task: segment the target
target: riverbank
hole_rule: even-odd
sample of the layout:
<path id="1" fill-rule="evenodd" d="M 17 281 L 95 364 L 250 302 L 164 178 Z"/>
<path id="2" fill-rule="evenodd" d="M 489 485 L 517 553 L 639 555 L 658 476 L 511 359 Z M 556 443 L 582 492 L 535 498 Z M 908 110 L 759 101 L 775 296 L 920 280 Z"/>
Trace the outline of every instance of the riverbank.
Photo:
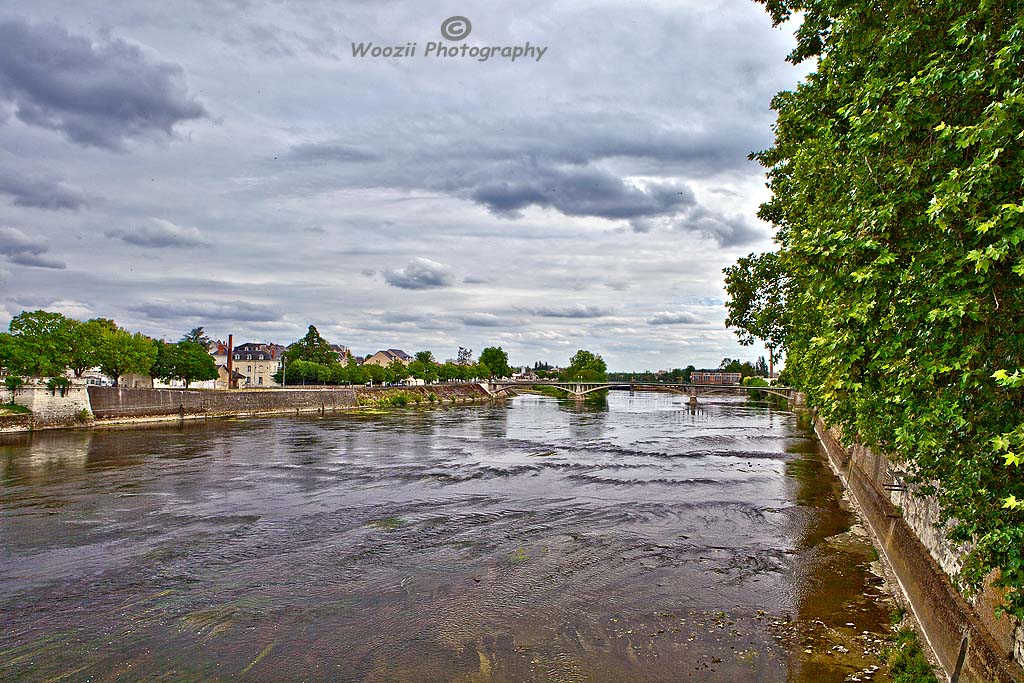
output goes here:
<path id="1" fill-rule="evenodd" d="M 235 390 L 229 391 L 100 387 L 73 387 L 63 393 L 52 391 L 44 387 L 29 387 L 19 390 L 15 400 L 31 412 L 26 414 L 0 416 L 0 433 L 125 425 L 182 420 L 312 413 L 324 414 L 363 407 L 439 403 L 451 404 L 487 400 L 489 395 L 478 383 L 448 384 L 405 387 L 325 387 Z"/>
<path id="2" fill-rule="evenodd" d="M 983 590 L 971 603 L 964 599 L 953 582 L 965 555 L 964 549 L 951 547 L 937 527 L 939 509 L 934 498 L 916 496 L 903 484 L 903 473 L 887 459 L 859 445 L 844 446 L 839 434 L 814 416 L 814 430 L 828 455 L 829 462 L 858 508 L 861 517 L 869 527 L 927 642 L 948 677 L 959 676 L 959 680 L 989 683 L 1024 683 L 1024 628 L 1005 617 L 995 617 L 994 610 L 999 598 L 992 589 Z"/>

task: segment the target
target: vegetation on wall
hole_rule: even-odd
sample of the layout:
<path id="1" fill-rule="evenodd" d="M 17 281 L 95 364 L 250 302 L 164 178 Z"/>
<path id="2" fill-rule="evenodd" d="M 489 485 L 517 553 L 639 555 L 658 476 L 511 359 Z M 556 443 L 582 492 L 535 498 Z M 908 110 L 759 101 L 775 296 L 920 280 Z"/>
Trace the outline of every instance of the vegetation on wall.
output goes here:
<path id="1" fill-rule="evenodd" d="M 753 156 L 767 168 L 772 195 L 759 214 L 777 227 L 775 253 L 751 256 L 726 271 L 730 285 L 729 320 L 744 338 L 758 338 L 786 349 L 786 380 L 802 388 L 827 422 L 841 428 L 845 438 L 891 454 L 910 469 L 917 492 L 939 496 L 952 541 L 968 543 L 972 550 L 960 579 L 969 592 L 997 569 L 996 584 L 1008 588 L 1005 608 L 1024 617 L 1024 479 L 1020 462 L 1024 441 L 1024 330 L 1020 329 L 1024 305 L 1024 187 L 1024 6 L 1019 2 L 960 1 L 869 3 L 863 1 L 765 0 L 776 25 L 799 14 L 798 43 L 790 61 L 816 60 L 817 67 L 795 91 L 779 93 L 772 102 L 777 114 L 775 146 Z"/>

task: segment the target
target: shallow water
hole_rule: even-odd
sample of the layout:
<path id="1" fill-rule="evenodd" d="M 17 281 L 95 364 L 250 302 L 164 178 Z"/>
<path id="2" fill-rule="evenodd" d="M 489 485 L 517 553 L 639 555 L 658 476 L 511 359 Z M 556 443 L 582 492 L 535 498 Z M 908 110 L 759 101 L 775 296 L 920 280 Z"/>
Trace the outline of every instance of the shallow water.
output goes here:
<path id="1" fill-rule="evenodd" d="M 850 530 L 855 519 L 841 504 L 839 488 L 811 434 L 798 426 L 794 415 L 737 399 L 706 400 L 693 412 L 679 395 L 610 392 L 607 407 L 595 408 L 528 395 L 494 405 L 332 416 L 221 421 L 151 429 L 47 433 L 0 440 L 0 679 L 24 681 L 554 681 L 841 681 L 879 662 L 869 653 L 886 629 L 888 604 L 871 564 L 871 545 Z"/>

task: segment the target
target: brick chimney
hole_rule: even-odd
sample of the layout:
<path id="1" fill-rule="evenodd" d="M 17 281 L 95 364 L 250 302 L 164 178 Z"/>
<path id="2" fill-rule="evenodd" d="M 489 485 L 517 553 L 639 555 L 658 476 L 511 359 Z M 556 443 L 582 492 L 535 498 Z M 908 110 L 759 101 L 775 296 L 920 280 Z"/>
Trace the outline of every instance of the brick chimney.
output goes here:
<path id="1" fill-rule="evenodd" d="M 229 334 L 227 348 L 227 363 L 228 385 L 229 389 L 235 388 L 234 372 L 233 367 L 233 335 Z"/>

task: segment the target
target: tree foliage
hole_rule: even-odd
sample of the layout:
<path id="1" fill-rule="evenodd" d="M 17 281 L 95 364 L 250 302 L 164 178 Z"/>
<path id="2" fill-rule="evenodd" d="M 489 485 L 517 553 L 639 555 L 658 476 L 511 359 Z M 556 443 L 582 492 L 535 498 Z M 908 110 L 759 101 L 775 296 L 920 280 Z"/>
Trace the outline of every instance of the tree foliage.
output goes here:
<path id="1" fill-rule="evenodd" d="M 511 376 L 512 372 L 509 363 L 508 354 L 500 347 L 487 347 L 480 353 L 479 362 L 485 365 L 488 369 L 491 377 L 497 377 L 502 378 Z"/>
<path id="2" fill-rule="evenodd" d="M 289 346 L 284 355 L 285 360 L 289 363 L 300 360 L 328 366 L 339 363 L 338 354 L 330 348 L 330 343 L 322 337 L 314 325 L 309 325 L 307 333 L 302 339 Z"/>
<path id="3" fill-rule="evenodd" d="M 560 379 L 564 381 L 593 381 L 598 382 L 607 380 L 607 365 L 601 356 L 586 350 L 578 350 L 576 354 L 571 358 L 569 367 L 560 374 Z"/>
<path id="4" fill-rule="evenodd" d="M 772 361 L 785 340 L 785 309 L 789 279 L 777 254 L 772 252 L 761 254 L 751 254 L 738 260 L 736 264 L 724 269 L 726 289 L 728 297 L 726 326 L 734 328 L 741 345 L 751 345 L 757 340 L 762 341 L 768 350 Z"/>
<path id="5" fill-rule="evenodd" d="M 909 469 L 920 492 L 937 494 L 953 540 L 973 544 L 961 580 L 974 588 L 996 568 L 1011 612 L 1024 617 L 1024 520 L 1016 504 L 1024 495 L 1019 455 L 1024 445 L 1024 387 L 1010 379 L 1024 366 L 1024 287 L 1022 178 L 1024 142 L 1024 10 L 1019 2 L 827 2 L 823 0 L 766 0 L 775 23 L 801 16 L 792 62 L 817 58 L 817 67 L 795 91 L 779 93 L 772 102 L 777 114 L 775 146 L 753 156 L 767 168 L 772 195 L 759 214 L 777 227 L 777 253 L 738 264 L 732 272 L 730 318 L 745 334 L 764 339 L 758 311 L 771 309 L 771 291 L 748 292 L 747 281 L 764 288 L 758 269 L 769 262 L 785 276 L 784 335 L 787 380 L 801 386 L 827 422 L 841 428 L 845 437 L 891 454 Z"/>
<path id="6" fill-rule="evenodd" d="M 63 374 L 69 365 L 73 322 L 59 313 L 38 310 L 30 312 L 23 312 L 13 318 L 9 325 L 9 336 L 3 344 L 3 364 L 16 374 L 37 377 L 49 377 Z"/>
<path id="7" fill-rule="evenodd" d="M 85 371 L 98 365 L 98 359 L 99 341 L 104 331 L 116 329 L 116 324 L 111 320 L 100 318 L 95 318 L 83 323 L 72 319 L 68 320 L 70 327 L 68 357 L 68 366 L 73 372 L 75 376 L 80 378 Z"/>
<path id="8" fill-rule="evenodd" d="M 200 326 L 192 329 L 182 337 L 181 342 L 190 342 L 201 345 L 205 348 L 209 347 L 212 342 L 211 338 L 205 334 L 204 327 Z"/>
<path id="9" fill-rule="evenodd" d="M 218 379 L 219 374 L 214 359 L 205 346 L 195 342 L 184 340 L 174 344 L 161 341 L 155 343 L 156 355 L 149 374 L 155 378 L 160 378 L 166 381 L 181 380 L 187 389 L 192 382 Z"/>
<path id="10" fill-rule="evenodd" d="M 140 333 L 133 333 L 121 328 L 103 329 L 98 342 L 97 360 L 101 371 L 113 379 L 115 386 L 119 386 L 120 377 L 129 373 L 148 373 L 157 357 L 158 347 L 151 339 Z"/>

